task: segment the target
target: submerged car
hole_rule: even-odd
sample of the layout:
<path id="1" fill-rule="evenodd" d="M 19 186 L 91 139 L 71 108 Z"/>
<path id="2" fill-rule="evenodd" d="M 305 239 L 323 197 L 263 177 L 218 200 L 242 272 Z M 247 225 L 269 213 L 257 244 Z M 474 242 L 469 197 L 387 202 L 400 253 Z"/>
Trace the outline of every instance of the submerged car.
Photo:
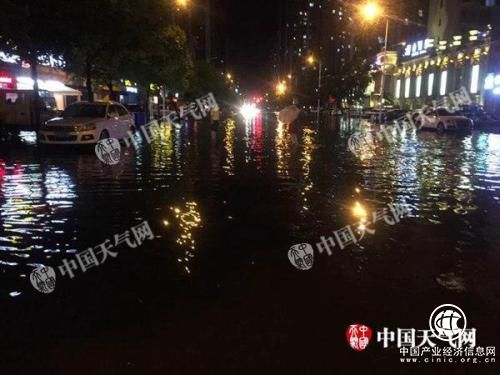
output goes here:
<path id="1" fill-rule="evenodd" d="M 41 144 L 92 144 L 97 143 L 100 139 L 113 138 L 121 139 L 128 136 L 128 132 L 136 130 L 133 117 L 124 106 L 119 103 L 113 102 L 78 102 L 67 107 L 60 117 L 54 118 L 48 121 L 41 127 L 38 135 L 38 139 Z"/>
<path id="2" fill-rule="evenodd" d="M 500 118 L 486 111 L 483 106 L 475 105 L 463 105 L 460 109 L 459 113 L 464 116 L 470 119 L 474 122 L 474 127 L 500 128 Z"/>
<path id="3" fill-rule="evenodd" d="M 415 121 L 417 127 L 430 129 L 434 129 L 439 131 L 452 130 L 468 131 L 472 130 L 473 125 L 473 121 L 468 118 L 451 112 L 444 108 L 438 108 L 438 109 L 425 112 L 416 116 Z"/>

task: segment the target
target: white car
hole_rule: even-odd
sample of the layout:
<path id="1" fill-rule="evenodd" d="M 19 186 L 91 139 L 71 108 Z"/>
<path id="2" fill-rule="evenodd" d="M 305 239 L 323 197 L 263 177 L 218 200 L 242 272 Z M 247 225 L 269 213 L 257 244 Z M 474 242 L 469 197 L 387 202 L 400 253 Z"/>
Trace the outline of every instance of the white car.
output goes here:
<path id="1" fill-rule="evenodd" d="M 451 113 L 447 109 L 443 108 L 440 108 L 423 113 L 416 116 L 416 126 L 422 128 L 435 129 L 439 131 L 449 130 L 453 130 L 470 131 L 473 126 L 473 121 L 469 118 Z"/>
<path id="2" fill-rule="evenodd" d="M 60 117 L 53 118 L 45 123 L 40 129 L 38 136 L 39 143 L 44 144 L 96 144 L 100 139 L 111 138 L 122 139 L 128 137 L 128 131 L 135 131 L 135 125 L 133 117 L 124 106 L 119 103 L 113 102 L 78 102 L 67 107 Z"/>

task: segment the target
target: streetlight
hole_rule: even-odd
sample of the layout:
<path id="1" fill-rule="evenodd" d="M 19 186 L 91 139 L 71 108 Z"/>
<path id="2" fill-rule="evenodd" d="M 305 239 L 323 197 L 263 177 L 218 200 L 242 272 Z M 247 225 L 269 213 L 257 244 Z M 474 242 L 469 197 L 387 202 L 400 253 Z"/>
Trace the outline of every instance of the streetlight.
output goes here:
<path id="1" fill-rule="evenodd" d="M 361 6 L 361 13 L 363 17 L 364 18 L 368 21 L 372 22 L 377 17 L 382 15 L 383 11 L 381 7 L 376 3 L 372 2 L 367 2 Z"/>
<path id="2" fill-rule="evenodd" d="M 276 88 L 276 92 L 277 96 L 282 96 L 286 93 L 287 89 L 286 83 L 283 81 L 281 81 L 277 83 Z"/>
<path id="3" fill-rule="evenodd" d="M 321 91 L 322 71 L 322 62 L 319 58 L 318 61 L 318 90 L 317 111 L 317 121 L 319 125 L 320 118 L 320 114 L 321 96 Z M 307 61 L 310 65 L 314 65 L 316 60 L 314 56 L 310 55 L 307 59 Z"/>
<path id="4" fill-rule="evenodd" d="M 384 50 L 383 58 L 381 68 L 380 100 L 380 122 L 382 118 L 382 112 L 384 100 L 385 78 L 384 69 L 386 62 L 388 44 L 389 24 L 389 17 L 385 13 L 382 7 L 381 7 L 376 3 L 372 2 L 368 2 L 361 6 L 361 13 L 364 19 L 370 22 L 375 22 L 377 17 L 381 17 L 385 18 L 386 23 L 385 27 Z"/>
<path id="5" fill-rule="evenodd" d="M 187 8 L 189 1 L 190 0 L 176 0 L 176 3 L 179 8 Z"/>

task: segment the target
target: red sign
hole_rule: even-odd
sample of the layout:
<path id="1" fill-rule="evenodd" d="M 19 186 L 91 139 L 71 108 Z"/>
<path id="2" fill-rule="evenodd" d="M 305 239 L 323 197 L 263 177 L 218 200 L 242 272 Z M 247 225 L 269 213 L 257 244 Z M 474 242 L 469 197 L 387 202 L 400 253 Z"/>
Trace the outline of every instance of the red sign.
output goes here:
<path id="1" fill-rule="evenodd" d="M 16 89 L 16 86 L 15 77 L 7 72 L 0 72 L 0 89 Z"/>
<path id="2" fill-rule="evenodd" d="M 348 345 L 355 351 L 361 351 L 365 350 L 370 342 L 372 335 L 372 329 L 365 325 L 361 324 L 352 324 L 347 328 L 346 333 L 346 337 Z"/>

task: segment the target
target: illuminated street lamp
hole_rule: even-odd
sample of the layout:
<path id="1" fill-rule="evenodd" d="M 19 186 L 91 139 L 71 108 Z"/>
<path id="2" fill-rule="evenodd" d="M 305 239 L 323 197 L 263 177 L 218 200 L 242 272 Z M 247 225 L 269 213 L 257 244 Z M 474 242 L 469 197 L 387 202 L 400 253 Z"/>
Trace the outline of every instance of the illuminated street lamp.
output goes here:
<path id="1" fill-rule="evenodd" d="M 383 56 L 381 68 L 380 100 L 380 109 L 383 109 L 384 98 L 385 80 L 384 67 L 385 67 L 387 52 L 388 45 L 389 23 L 389 17 L 385 13 L 382 7 L 381 7 L 376 3 L 372 2 L 368 2 L 361 6 L 361 14 L 363 18 L 367 21 L 372 23 L 376 21 L 377 18 L 385 18 L 386 23 L 385 32 Z M 382 111 L 380 111 L 380 121 L 382 118 Z"/>
<path id="2" fill-rule="evenodd" d="M 189 0 L 176 0 L 176 3 L 179 8 L 184 8 L 184 9 L 188 7 L 189 4 Z"/>
<path id="3" fill-rule="evenodd" d="M 232 75 L 229 73 L 228 72 L 226 76 L 227 78 L 227 79 L 231 80 L 232 79 Z"/>
<path id="4" fill-rule="evenodd" d="M 361 6 L 361 11 L 362 17 L 366 20 L 370 22 L 372 22 L 378 17 L 382 16 L 383 14 L 383 10 L 377 3 L 371 2 L 367 2 Z"/>
<path id="5" fill-rule="evenodd" d="M 319 58 L 318 61 L 318 91 L 317 112 L 317 121 L 319 125 L 320 118 L 320 114 L 321 96 L 322 66 L 322 62 Z M 307 59 L 307 61 L 310 65 L 314 65 L 316 61 L 315 57 L 311 54 Z"/>
<path id="6" fill-rule="evenodd" d="M 281 96 L 285 95 L 286 91 L 287 91 L 287 87 L 285 82 L 281 81 L 276 85 L 276 92 L 277 96 Z"/>

